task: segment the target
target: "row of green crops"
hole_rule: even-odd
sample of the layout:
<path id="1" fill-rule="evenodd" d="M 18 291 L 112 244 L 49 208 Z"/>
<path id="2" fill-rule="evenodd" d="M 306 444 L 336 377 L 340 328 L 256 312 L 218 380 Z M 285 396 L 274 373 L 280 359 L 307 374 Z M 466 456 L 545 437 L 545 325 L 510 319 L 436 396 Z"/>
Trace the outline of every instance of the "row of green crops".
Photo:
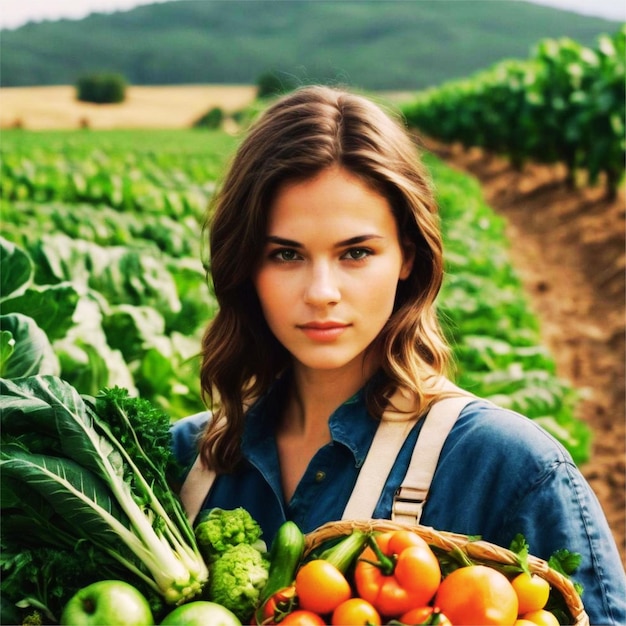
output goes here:
<path id="1" fill-rule="evenodd" d="M 222 166 L 234 147 L 234 139 L 226 134 L 179 132 L 30 133 L 17 131 L 3 133 L 0 205 L 4 238 L 1 300 L 4 331 L 10 325 L 14 335 L 29 336 L 29 323 L 19 314 L 28 314 L 49 337 L 52 355 L 45 363 L 84 393 L 94 393 L 103 387 L 117 384 L 154 401 L 176 418 L 200 408 L 197 355 L 202 328 L 214 313 L 215 303 L 207 287 L 200 259 L 199 222 Z M 10 375 L 17 361 L 17 354 L 6 362 L 3 374 Z M 10 249 L 6 240 L 18 246 Z"/>
<path id="2" fill-rule="evenodd" d="M 597 184 L 600 174 L 604 173 L 609 194 L 614 195 L 624 175 L 626 97 L 625 90 L 626 26 L 612 36 L 606 35 L 599 38 L 595 48 L 585 47 L 569 39 L 541 41 L 531 59 L 525 61 L 505 60 L 466 79 L 451 82 L 419 93 L 416 99 L 402 108 L 409 123 L 429 135 L 447 142 L 458 142 L 467 147 L 478 146 L 500 154 L 508 155 L 515 166 L 520 167 L 529 160 L 547 163 L 562 163 L 567 166 L 570 183 L 574 184 L 577 170 L 586 170 L 589 184 Z"/>
<path id="3" fill-rule="evenodd" d="M 237 140 L 222 133 L 193 131 L 104 133 L 100 132 L 32 133 L 18 130 L 4 132 L 2 147 L 1 207 L 3 224 L 2 267 L 1 298 L 2 376 L 24 375 L 20 361 L 20 337 L 33 337 L 33 323 L 50 344 L 39 365 L 71 382 L 82 393 L 90 393 L 117 383 L 165 408 L 174 419 L 202 409 L 198 380 L 200 334 L 216 308 L 201 266 L 200 220 L 217 178 Z M 460 382 L 474 392 L 536 419 L 563 441 L 579 462 L 587 458 L 590 437 L 586 426 L 574 418 L 575 392 L 556 376 L 553 359 L 540 342 L 537 320 L 530 311 L 509 260 L 503 224 L 485 204 L 478 183 L 429 157 L 441 204 L 447 252 L 447 276 L 440 303 L 441 317 L 455 350 Z M 76 180 L 85 181 L 78 194 Z"/>

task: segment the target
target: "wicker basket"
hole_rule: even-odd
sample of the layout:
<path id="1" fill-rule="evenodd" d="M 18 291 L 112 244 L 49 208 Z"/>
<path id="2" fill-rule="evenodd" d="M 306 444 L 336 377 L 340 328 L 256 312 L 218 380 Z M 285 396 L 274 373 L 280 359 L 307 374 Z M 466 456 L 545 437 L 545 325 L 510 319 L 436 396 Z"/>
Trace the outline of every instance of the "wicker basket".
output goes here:
<path id="1" fill-rule="evenodd" d="M 388 520 L 349 521 L 328 522 L 306 535 L 305 556 L 329 540 L 348 535 L 355 529 L 366 531 L 390 531 L 409 528 L 414 531 L 432 546 L 447 551 L 457 548 L 464 552 L 470 559 L 483 562 L 490 561 L 505 564 L 517 564 L 517 556 L 509 550 L 481 540 L 473 540 L 464 535 L 443 531 L 438 531 L 426 526 L 409 526 Z M 548 581 L 551 586 L 560 592 L 572 617 L 574 626 L 589 626 L 589 619 L 585 611 L 580 597 L 570 580 L 548 566 L 547 562 L 536 557 L 528 556 L 530 570 Z"/>

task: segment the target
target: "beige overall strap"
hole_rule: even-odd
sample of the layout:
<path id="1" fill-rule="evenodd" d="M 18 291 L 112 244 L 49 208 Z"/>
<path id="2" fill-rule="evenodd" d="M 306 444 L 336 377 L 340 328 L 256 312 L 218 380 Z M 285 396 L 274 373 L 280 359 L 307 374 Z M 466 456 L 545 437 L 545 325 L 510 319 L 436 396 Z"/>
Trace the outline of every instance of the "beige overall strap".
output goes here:
<path id="1" fill-rule="evenodd" d="M 420 520 L 423 509 L 444 442 L 463 408 L 476 397 L 465 395 L 443 399 L 432 406 L 426 418 L 418 437 L 405 478 L 394 498 L 391 519 L 396 522 L 417 525 Z"/>
<path id="2" fill-rule="evenodd" d="M 406 476 L 394 499 L 392 518 L 397 521 L 409 521 L 413 524 L 418 523 L 422 507 L 432 479 L 443 443 L 463 407 L 475 398 L 453 385 L 449 381 L 445 381 L 444 388 L 460 392 L 464 395 L 446 398 L 435 403 L 426 417 L 418 438 Z M 349 500 L 342 516 L 343 519 L 371 519 L 394 462 L 410 430 L 415 424 L 419 416 L 397 418 L 398 414 L 386 411 L 376 433 Z M 414 502 L 414 496 L 418 496 L 418 503 Z M 397 395 L 392 400 L 397 405 Z"/>
<path id="3" fill-rule="evenodd" d="M 378 427 L 364 463 L 361 469 L 349 500 L 343 512 L 342 519 L 349 520 L 360 520 L 371 519 L 374 510 L 397 455 L 411 428 L 416 422 L 416 418 L 402 420 L 382 420 Z"/>
<path id="4" fill-rule="evenodd" d="M 188 474 L 181 488 L 179 495 L 188 518 L 192 524 L 200 511 L 203 503 L 216 477 L 216 473 L 212 470 L 205 468 L 201 461 L 200 455 L 198 455 Z"/>

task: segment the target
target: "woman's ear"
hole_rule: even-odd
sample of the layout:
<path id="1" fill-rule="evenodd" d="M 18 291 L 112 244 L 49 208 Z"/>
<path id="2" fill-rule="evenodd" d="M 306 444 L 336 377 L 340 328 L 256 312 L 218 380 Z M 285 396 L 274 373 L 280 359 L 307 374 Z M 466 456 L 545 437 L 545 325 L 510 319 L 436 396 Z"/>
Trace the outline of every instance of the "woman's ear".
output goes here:
<path id="1" fill-rule="evenodd" d="M 406 280 L 409 276 L 413 268 L 414 261 L 415 257 L 415 247 L 414 243 L 405 240 L 402 244 L 402 250 L 403 260 L 400 271 L 399 278 L 401 280 Z"/>

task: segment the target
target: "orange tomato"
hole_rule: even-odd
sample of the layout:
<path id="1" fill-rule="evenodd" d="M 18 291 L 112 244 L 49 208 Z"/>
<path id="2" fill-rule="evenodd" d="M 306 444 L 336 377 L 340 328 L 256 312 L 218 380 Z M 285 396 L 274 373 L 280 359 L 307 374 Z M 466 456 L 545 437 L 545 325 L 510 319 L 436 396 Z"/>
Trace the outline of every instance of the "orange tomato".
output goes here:
<path id="1" fill-rule="evenodd" d="M 371 604 L 365 600 L 360 598 L 350 598 L 336 607 L 332 615 L 331 622 L 331 626 L 381 626 L 381 618 L 379 614 Z"/>
<path id="2" fill-rule="evenodd" d="M 441 626 L 452 626 L 452 623 L 437 607 L 425 606 L 412 609 L 403 614 L 399 619 L 400 622 L 404 624 L 430 624 L 435 623 Z M 437 621 L 433 621 L 435 618 Z"/>
<path id="3" fill-rule="evenodd" d="M 471 565 L 457 569 L 444 578 L 436 594 L 434 603 L 450 620 L 454 625 L 461 624 L 465 626 L 507 625 L 512 626 L 518 617 L 518 598 L 509 580 L 504 575 L 491 567 L 480 565 Z"/>
<path id="4" fill-rule="evenodd" d="M 532 611 L 543 609 L 547 603 L 550 591 L 550 586 L 548 581 L 535 574 L 530 574 L 523 572 L 517 576 L 511 581 L 514 589 L 518 597 L 519 605 L 518 610 L 519 614 L 523 614 Z"/>
<path id="5" fill-rule="evenodd" d="M 296 575 L 295 586 L 300 608 L 320 614 L 332 613 L 336 607 L 350 598 L 352 594 L 350 586 L 344 575 L 331 563 L 322 559 L 315 559 L 301 566 Z"/>
<path id="6" fill-rule="evenodd" d="M 539 609 L 541 610 L 532 611 L 522 614 L 521 617 L 525 620 L 529 621 L 538 626 L 559 626 L 559 622 L 552 612 L 544 609 Z"/>
<path id="7" fill-rule="evenodd" d="M 280 622 L 281 625 L 292 626 L 325 626 L 325 622 L 322 617 L 314 612 L 299 609 L 286 615 Z"/>

